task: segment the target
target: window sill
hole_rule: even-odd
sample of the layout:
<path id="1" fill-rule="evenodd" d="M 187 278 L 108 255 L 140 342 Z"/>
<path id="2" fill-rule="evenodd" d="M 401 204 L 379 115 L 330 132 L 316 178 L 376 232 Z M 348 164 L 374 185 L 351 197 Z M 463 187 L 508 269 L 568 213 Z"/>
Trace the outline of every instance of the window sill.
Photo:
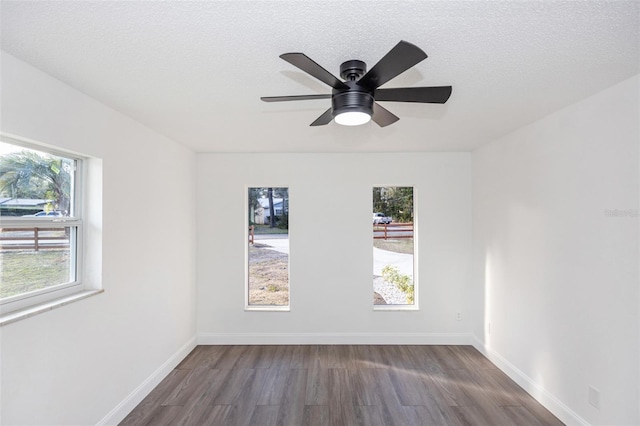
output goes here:
<path id="1" fill-rule="evenodd" d="M 72 295 L 27 308 L 12 312 L 0 315 L 0 326 L 4 326 L 11 323 L 43 313 L 89 297 L 104 292 L 101 288 L 100 290 L 88 290 L 79 292 Z"/>
<path id="2" fill-rule="evenodd" d="M 419 311 L 419 307 L 415 305 L 374 305 L 373 310 L 376 311 Z"/>
<path id="3" fill-rule="evenodd" d="M 271 312 L 289 312 L 290 310 L 290 306 L 281 306 L 265 305 L 259 306 L 261 305 L 252 305 L 250 306 L 246 306 L 244 310 L 248 312 L 248 311 Z"/>

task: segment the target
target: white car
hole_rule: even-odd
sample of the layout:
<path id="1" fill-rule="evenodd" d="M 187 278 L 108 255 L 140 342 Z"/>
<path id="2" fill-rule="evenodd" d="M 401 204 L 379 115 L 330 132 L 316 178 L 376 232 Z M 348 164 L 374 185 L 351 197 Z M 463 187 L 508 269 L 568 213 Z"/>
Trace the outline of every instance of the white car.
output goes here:
<path id="1" fill-rule="evenodd" d="M 25 215 L 22 217 L 61 217 L 65 215 L 60 211 L 50 211 L 48 212 L 42 211 L 32 215 Z"/>
<path id="2" fill-rule="evenodd" d="M 389 224 L 392 222 L 392 218 L 390 217 L 385 216 L 384 213 L 378 212 L 377 213 L 373 213 L 373 223 L 374 225 L 379 224 Z"/>

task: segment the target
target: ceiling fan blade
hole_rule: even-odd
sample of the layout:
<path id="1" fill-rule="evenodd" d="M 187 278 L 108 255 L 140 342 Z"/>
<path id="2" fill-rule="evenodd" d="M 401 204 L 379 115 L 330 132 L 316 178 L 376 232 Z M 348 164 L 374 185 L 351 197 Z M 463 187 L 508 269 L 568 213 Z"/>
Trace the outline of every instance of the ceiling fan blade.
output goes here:
<path id="1" fill-rule="evenodd" d="M 427 58 L 426 53 L 416 46 L 405 41 L 401 41 L 393 48 L 357 82 L 357 84 L 370 89 L 375 89 L 387 82 L 416 64 Z"/>
<path id="2" fill-rule="evenodd" d="M 452 86 L 441 86 L 437 87 L 417 87 L 399 88 L 379 89 L 375 90 L 374 97 L 376 101 L 415 102 L 424 103 L 431 103 L 444 104 L 450 97 L 452 90 Z"/>
<path id="3" fill-rule="evenodd" d="M 332 111 L 330 107 L 327 111 L 326 111 L 319 117 L 313 122 L 309 125 L 312 126 L 316 126 L 325 125 L 331 122 L 333 118 Z"/>
<path id="4" fill-rule="evenodd" d="M 373 107 L 373 113 L 372 120 L 381 127 L 384 127 L 394 123 L 399 120 L 399 118 L 381 106 L 376 102 L 374 102 Z"/>
<path id="5" fill-rule="evenodd" d="M 327 99 L 331 99 L 331 94 L 317 94 L 313 95 L 305 95 L 285 96 L 261 97 L 260 99 L 265 102 L 274 102 L 289 101 L 304 100 Z"/>
<path id="6" fill-rule="evenodd" d="M 279 56 L 284 60 L 295 66 L 335 89 L 348 89 L 347 85 L 311 59 L 302 53 L 286 53 Z"/>

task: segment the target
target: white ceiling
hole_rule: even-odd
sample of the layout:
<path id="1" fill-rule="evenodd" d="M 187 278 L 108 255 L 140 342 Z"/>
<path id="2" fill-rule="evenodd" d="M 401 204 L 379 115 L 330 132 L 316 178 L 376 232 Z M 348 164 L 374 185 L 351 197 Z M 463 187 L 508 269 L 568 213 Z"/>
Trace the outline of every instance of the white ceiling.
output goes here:
<path id="1" fill-rule="evenodd" d="M 182 144 L 200 152 L 369 152 L 392 151 L 467 151 L 632 76 L 640 71 L 640 1 L 529 1 L 525 2 L 443 1 L 272 1 L 142 2 L 1 1 L 2 49 Z M 308 126 L 331 105 L 329 100 L 263 103 L 260 96 L 330 93 L 330 88 L 277 57 L 284 52 L 303 52 L 337 76 L 341 62 L 351 59 L 364 60 L 370 68 L 401 39 L 420 46 L 430 57 L 390 82 L 385 87 L 453 85 L 453 94 L 446 105 L 383 103 L 401 121 L 382 129 L 372 122 L 357 128 L 342 127 L 334 123 L 320 127 Z"/>

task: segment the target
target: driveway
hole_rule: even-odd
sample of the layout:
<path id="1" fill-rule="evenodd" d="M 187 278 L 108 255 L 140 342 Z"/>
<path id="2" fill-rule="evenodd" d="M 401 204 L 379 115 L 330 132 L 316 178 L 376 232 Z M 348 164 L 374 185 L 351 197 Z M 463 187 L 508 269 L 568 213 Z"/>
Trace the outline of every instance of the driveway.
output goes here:
<path id="1" fill-rule="evenodd" d="M 373 257 L 374 261 L 373 268 L 373 274 L 381 276 L 383 268 L 388 265 L 398 268 L 401 274 L 408 275 L 413 279 L 413 255 L 393 252 L 379 249 L 374 247 L 373 250 Z"/>
<path id="2" fill-rule="evenodd" d="M 268 238 L 270 239 L 264 238 L 256 239 L 256 243 L 267 245 L 270 247 L 263 247 L 261 248 L 277 251 L 289 255 L 289 240 L 287 235 L 285 238 L 279 236 L 275 238 Z"/>

